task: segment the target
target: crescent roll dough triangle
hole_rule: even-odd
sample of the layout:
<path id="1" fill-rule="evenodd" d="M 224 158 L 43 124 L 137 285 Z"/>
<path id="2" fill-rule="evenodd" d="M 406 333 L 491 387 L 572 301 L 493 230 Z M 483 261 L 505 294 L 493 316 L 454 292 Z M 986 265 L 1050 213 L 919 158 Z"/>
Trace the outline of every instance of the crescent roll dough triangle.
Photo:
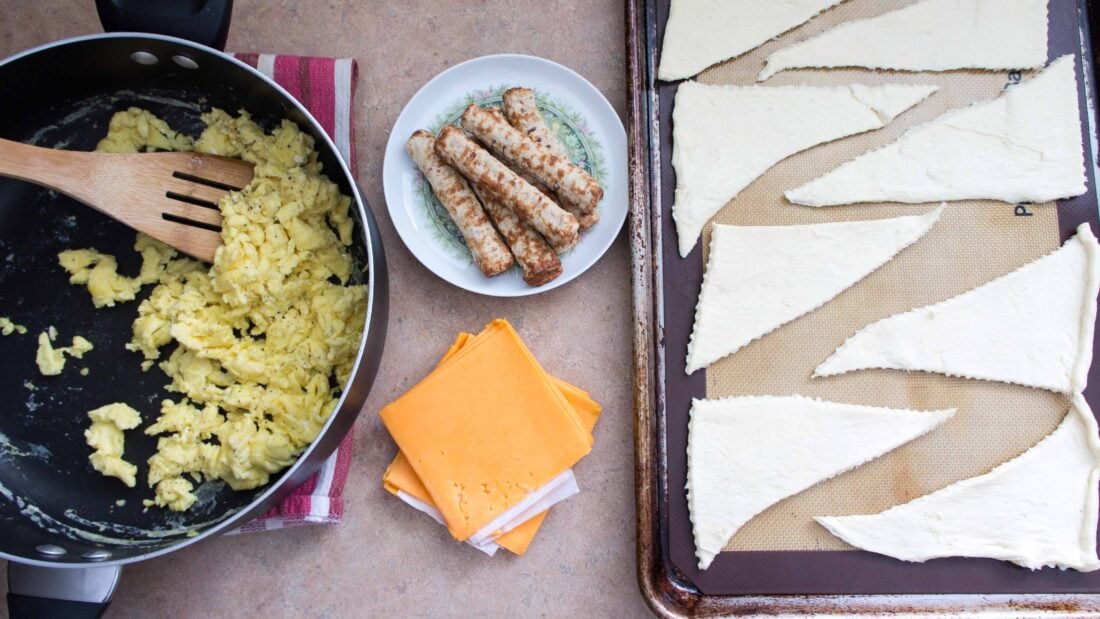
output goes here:
<path id="1" fill-rule="evenodd" d="M 712 86 L 686 81 L 678 87 L 673 112 L 673 165 L 676 172 L 676 189 L 672 213 L 676 224 L 680 255 L 685 257 L 695 245 L 707 221 L 742 190 L 778 162 L 796 153 L 822 143 L 883 127 L 897 116 L 934 92 L 937 87 L 907 85 L 816 87 Z"/>
<path id="2" fill-rule="evenodd" d="M 991 558 L 1008 561 L 1032 569 L 1051 566 L 1089 572 L 1100 568 L 1096 550 L 1098 473 L 1100 469 L 1100 444 L 1093 415 L 1082 395 L 1075 395 L 1071 409 L 1058 429 L 1026 452 L 983 475 L 960 481 L 940 490 L 877 514 L 816 518 L 830 533 L 859 548 L 911 562 L 951 556 Z"/>
<path id="3" fill-rule="evenodd" d="M 1010 273 L 953 298 L 877 321 L 854 334 L 815 370 L 814 377 L 835 375 L 855 370 L 876 368 L 925 371 L 954 376 L 1018 384 L 1071 394 L 1083 391 L 1092 358 L 1097 293 L 1100 288 L 1100 246 L 1086 223 L 1061 248 Z"/>
<path id="4" fill-rule="evenodd" d="M 660 80 L 669 81 L 690 77 L 697 74 L 711 65 L 738 56 L 807 21 L 822 11 L 837 4 L 842 0 L 681 0 L 672 0 L 662 46 L 658 76 Z"/>
<path id="5" fill-rule="evenodd" d="M 911 71 L 941 71 L 966 68 L 981 69 L 1024 69 L 1041 67 L 1047 60 L 1047 0 L 926 0 L 878 16 L 844 23 L 816 36 L 772 53 L 757 79 L 762 81 L 783 70 L 804 67 L 826 68 L 857 67 Z"/>
<path id="6" fill-rule="evenodd" d="M 900 251 L 922 237 L 939 220 L 943 205 L 923 215 L 874 220 L 786 226 L 743 226 L 715 225 L 708 262 L 701 288 L 687 357 L 686 372 L 690 374 L 738 350 L 752 341 L 821 306 L 890 260 Z"/>
<path id="7" fill-rule="evenodd" d="M 760 512 L 776 502 L 869 461 L 937 427 L 955 413 L 954 409 L 924 412 L 836 403 L 798 396 L 755 396 L 693 401 L 689 422 L 687 492 L 699 567 L 705 570 L 737 530 Z"/>
<path id="8" fill-rule="evenodd" d="M 927 123 L 909 130 L 893 143 L 850 160 L 813 181 L 784 193 L 790 202 L 814 207 L 867 202 L 892 202 L 915 203 L 977 199 L 1040 203 L 1079 195 L 1087 191 L 1074 56 L 1062 56 L 1036 76 L 1007 90 L 998 98 L 948 112 Z"/>

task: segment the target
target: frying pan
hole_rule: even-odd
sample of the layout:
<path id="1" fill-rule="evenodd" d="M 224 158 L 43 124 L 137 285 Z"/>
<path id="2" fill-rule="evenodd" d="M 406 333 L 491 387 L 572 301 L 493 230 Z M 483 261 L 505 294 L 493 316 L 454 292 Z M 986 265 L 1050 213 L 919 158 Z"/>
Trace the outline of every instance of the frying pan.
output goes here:
<path id="1" fill-rule="evenodd" d="M 195 136 L 203 129 L 199 114 L 215 106 L 233 112 L 246 109 L 265 129 L 288 117 L 314 138 L 324 172 L 353 200 L 355 281 L 370 288 L 364 333 L 353 370 L 333 413 L 317 438 L 292 466 L 266 486 L 236 493 L 220 482 L 206 482 L 198 487 L 199 502 L 188 512 L 176 513 L 141 505 L 153 493 L 142 482 L 133 490 L 92 470 L 83 434 L 88 425 L 87 410 L 120 400 L 142 411 L 146 424 L 156 417 L 168 380 L 160 370 L 140 371 L 140 355 L 125 350 L 138 303 L 153 287 L 147 287 L 137 301 L 95 310 L 84 287 L 71 285 L 56 258 L 62 249 L 91 247 L 118 257 L 120 272 L 135 274 L 139 264 L 132 230 L 75 201 L 31 184 L 0 177 L 0 314 L 28 327 L 28 334 L 0 338 L 0 556 L 9 561 L 9 609 L 12 615 L 98 616 L 106 608 L 123 564 L 150 559 L 201 541 L 255 519 L 314 473 L 345 436 L 366 399 L 382 354 L 388 310 L 388 290 L 384 256 L 375 221 L 345 162 L 318 122 L 283 89 L 257 71 L 212 48 L 178 38 L 154 34 L 110 33 L 63 40 L 23 52 L 0 62 L 0 137 L 53 147 L 90 151 L 105 134 L 111 114 L 135 105 L 149 110 L 177 129 Z M 62 342 L 83 334 L 96 345 L 82 360 L 71 359 L 62 376 L 42 377 L 35 367 L 36 335 L 54 325 Z M 139 478 L 144 477 L 144 461 L 155 452 L 156 439 L 134 430 L 126 435 L 126 459 L 139 465 Z M 207 41 L 224 43 L 227 9 L 214 26 L 207 26 Z"/>

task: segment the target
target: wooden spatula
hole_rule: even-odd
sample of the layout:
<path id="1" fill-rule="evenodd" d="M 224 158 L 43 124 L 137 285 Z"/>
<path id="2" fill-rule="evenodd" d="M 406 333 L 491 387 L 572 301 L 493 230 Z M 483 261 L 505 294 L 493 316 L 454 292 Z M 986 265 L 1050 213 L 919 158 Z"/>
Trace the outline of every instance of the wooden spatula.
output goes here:
<path id="1" fill-rule="evenodd" d="M 168 152 L 124 154 L 68 151 L 41 147 L 0 139 L 0 176 L 12 177 L 49 187 L 76 199 L 193 257 L 212 262 L 220 240 L 221 215 L 217 207 L 219 200 L 231 190 L 243 188 L 253 178 L 253 165 L 240 160 L 198 153 Z"/>

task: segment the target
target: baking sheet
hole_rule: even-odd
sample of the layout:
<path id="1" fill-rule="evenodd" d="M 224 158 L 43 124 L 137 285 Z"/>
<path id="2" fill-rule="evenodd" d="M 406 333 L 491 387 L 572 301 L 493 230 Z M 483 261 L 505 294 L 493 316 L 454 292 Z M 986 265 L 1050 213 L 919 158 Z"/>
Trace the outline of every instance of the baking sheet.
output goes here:
<path id="1" fill-rule="evenodd" d="M 1056 248 L 1082 220 L 1097 221 L 1089 116 L 1083 93 L 1081 101 L 1090 193 L 1057 205 L 1028 205 L 1025 211 L 997 202 L 952 202 L 941 220 L 926 237 L 822 308 L 783 327 L 706 370 L 689 377 L 682 373 L 707 242 L 684 259 L 678 257 L 670 212 L 675 179 L 671 167 L 671 107 L 676 85 L 659 84 L 661 169 L 662 263 L 666 387 L 669 558 L 688 580 L 706 594 L 1078 592 L 1100 591 L 1100 576 L 1049 570 L 1034 572 L 992 560 L 946 559 L 916 565 L 850 549 L 813 522 L 810 516 L 876 512 L 987 470 L 1027 449 L 1056 427 L 1068 404 L 1062 396 L 1028 388 L 921 374 L 873 371 L 810 381 L 811 370 L 857 329 L 880 318 L 953 296 L 1008 272 Z M 844 402 L 923 409 L 959 407 L 959 414 L 942 428 L 884 457 L 773 506 L 739 531 L 707 571 L 697 571 L 684 491 L 687 414 L 692 397 L 793 393 L 817 396 Z M 714 219 L 722 223 L 775 225 L 889 217 L 928 211 L 930 205 L 866 205 L 812 209 L 784 203 L 782 191 L 799 185 L 868 150 L 889 143 L 907 128 L 934 118 L 946 110 L 995 97 L 1009 83 L 1028 76 L 1005 72 L 895 73 L 843 70 L 784 72 L 765 84 L 939 84 L 939 91 L 883 129 L 820 146 L 783 161 L 747 188 Z M 845 21 L 872 15 L 912 3 L 908 0 L 851 0 L 742 57 L 702 73 L 699 82 L 750 85 L 768 53 Z M 1091 80 L 1091 66 L 1082 64 L 1079 2 L 1050 0 L 1050 58 L 1073 52 L 1078 58 L 1079 81 Z M 667 1 L 657 4 L 658 42 L 667 16 Z M 1085 395 L 1094 403 L 1092 388 Z"/>

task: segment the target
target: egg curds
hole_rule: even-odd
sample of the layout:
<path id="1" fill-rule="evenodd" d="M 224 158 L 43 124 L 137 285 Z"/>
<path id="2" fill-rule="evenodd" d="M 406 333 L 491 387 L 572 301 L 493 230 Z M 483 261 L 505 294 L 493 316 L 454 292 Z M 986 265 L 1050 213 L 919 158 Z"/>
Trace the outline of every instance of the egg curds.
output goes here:
<path id="1" fill-rule="evenodd" d="M 140 414 L 136 410 L 124 403 L 116 402 L 95 409 L 87 413 L 92 423 L 85 432 L 86 443 L 94 450 L 90 457 L 93 467 L 103 475 L 117 478 L 131 488 L 136 486 L 137 467 L 123 459 L 124 451 L 124 430 L 136 428 L 141 422 Z"/>
<path id="2" fill-rule="evenodd" d="M 348 247 L 353 243 L 354 220 L 347 214 L 352 202 L 322 172 L 312 138 L 287 119 L 268 134 L 243 111 L 237 117 L 216 109 L 201 116 L 208 128 L 192 143 L 196 151 L 243 159 L 255 165 L 255 179 L 242 190 L 229 193 L 219 204 L 223 219 L 222 240 L 212 266 L 175 255 L 175 251 L 141 234 L 136 247 L 144 255 L 141 273 L 136 279 L 117 275 L 114 259 L 97 253 L 63 253 L 59 261 L 71 274 L 73 283 L 101 284 L 91 292 L 97 308 L 136 297 L 130 288 L 152 277 L 157 285 L 139 305 L 128 349 L 142 354 L 144 370 L 156 365 L 169 377 L 167 389 L 181 396 L 163 401 L 159 417 L 144 433 L 159 436 L 157 453 L 149 459 L 148 483 L 156 489 L 155 498 L 145 502 L 181 512 L 195 504 L 194 482 L 223 479 L 234 490 L 248 490 L 268 483 L 272 476 L 293 463 L 318 434 L 332 412 L 355 361 L 365 320 L 367 287 L 350 283 L 355 266 Z M 147 111 L 133 108 L 116 114 L 100 147 L 122 153 L 189 145 L 188 141 Z M 174 342 L 177 346 L 162 360 L 162 350 Z"/>

